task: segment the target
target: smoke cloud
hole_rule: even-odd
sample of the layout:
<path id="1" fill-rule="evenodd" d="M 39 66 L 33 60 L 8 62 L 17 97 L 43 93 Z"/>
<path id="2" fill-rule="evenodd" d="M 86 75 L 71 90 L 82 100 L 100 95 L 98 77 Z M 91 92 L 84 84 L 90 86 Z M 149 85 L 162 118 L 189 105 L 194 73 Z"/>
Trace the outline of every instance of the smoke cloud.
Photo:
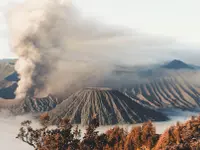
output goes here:
<path id="1" fill-rule="evenodd" d="M 129 30 L 115 27 L 111 28 L 107 26 L 85 18 L 82 18 L 78 11 L 69 1 L 47 0 L 42 0 L 38 1 L 31 0 L 19 5 L 9 13 L 9 17 L 8 21 L 10 32 L 11 46 L 13 51 L 17 54 L 18 58 L 15 68 L 19 74 L 20 78 L 16 92 L 17 99 L 23 98 L 27 95 L 35 95 L 39 96 L 51 93 L 60 96 L 86 86 L 94 86 L 102 80 L 105 75 L 109 73 L 120 58 L 124 57 L 124 54 L 130 55 L 126 52 L 131 49 L 140 49 L 141 51 L 139 55 L 146 51 L 147 46 L 151 52 L 152 45 L 156 45 L 155 49 L 163 45 L 166 41 L 161 39 L 158 41 L 151 37 L 139 35 Z M 147 63 L 149 62 L 145 59 Z"/>

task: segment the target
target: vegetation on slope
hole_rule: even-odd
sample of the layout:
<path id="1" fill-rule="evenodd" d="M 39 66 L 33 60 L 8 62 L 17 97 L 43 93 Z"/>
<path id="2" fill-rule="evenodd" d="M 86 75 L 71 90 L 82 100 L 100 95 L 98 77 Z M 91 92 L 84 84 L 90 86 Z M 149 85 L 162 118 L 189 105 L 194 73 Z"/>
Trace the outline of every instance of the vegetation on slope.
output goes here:
<path id="1" fill-rule="evenodd" d="M 47 128 L 49 117 L 47 113 L 46 113 L 41 116 L 41 123 L 44 127 L 40 129 L 32 129 L 30 121 L 24 121 L 17 137 L 19 139 L 33 147 L 37 150 L 173 150 L 196 150 L 200 149 L 200 117 L 192 117 L 190 120 L 183 124 L 177 123 L 177 125 L 171 127 L 167 130 L 161 135 L 156 134 L 156 130 L 154 126 L 151 121 L 145 123 L 141 126 L 135 127 L 129 133 L 125 130 L 123 128 L 115 127 L 109 130 L 102 134 L 99 134 L 96 130 L 99 125 L 98 120 L 95 115 L 91 122 L 90 122 L 82 139 L 80 137 L 81 132 L 77 126 L 73 131 L 69 119 L 60 120 L 60 123 L 57 128 L 51 129 Z"/>
<path id="2" fill-rule="evenodd" d="M 177 122 L 176 126 L 173 126 L 163 133 L 158 142 L 155 148 L 155 150 L 159 150 L 161 149 L 166 150 L 171 149 L 180 150 L 178 149 L 185 150 L 190 149 L 199 150 L 200 148 L 200 116 L 196 118 L 194 117 L 193 117 L 185 123 L 183 124 L 179 124 L 181 123 Z"/>

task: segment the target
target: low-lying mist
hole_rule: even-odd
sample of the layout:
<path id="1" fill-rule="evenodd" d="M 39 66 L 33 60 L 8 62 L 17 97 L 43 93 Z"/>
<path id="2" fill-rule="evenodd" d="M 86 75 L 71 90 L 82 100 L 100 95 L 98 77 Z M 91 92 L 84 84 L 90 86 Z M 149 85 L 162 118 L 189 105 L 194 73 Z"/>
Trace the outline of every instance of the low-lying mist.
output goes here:
<path id="1" fill-rule="evenodd" d="M 164 38 L 151 36 L 138 33 L 132 30 L 114 26 L 109 26 L 87 18 L 83 18 L 77 9 L 67 0 L 27 0 L 26 2 L 17 6 L 9 12 L 8 20 L 11 48 L 18 58 L 15 68 L 19 75 L 20 79 L 16 93 L 17 99 L 22 99 L 27 95 L 40 97 L 52 94 L 61 97 L 67 93 L 71 93 L 80 88 L 91 86 L 104 85 L 105 79 L 110 75 L 117 65 L 124 64 L 139 65 L 156 63 L 155 61 L 168 60 L 174 56 L 172 52 L 175 50 L 170 48 L 177 43 Z M 39 123 L 32 118 L 31 115 L 21 116 L 12 116 L 6 112 L 0 112 L 0 132 L 1 134 L 0 145 L 2 149 L 31 150 L 29 146 L 15 138 L 19 130 L 21 122 L 25 120 L 33 120 L 33 126 L 40 127 Z M 155 122 L 156 128 L 158 133 L 162 133 L 165 129 L 179 121 L 185 121 L 190 115 L 195 115 L 197 113 L 177 111 L 169 115 L 172 120 L 164 122 Z M 113 77 L 116 85 L 111 84 L 114 87 L 124 84 L 126 85 L 141 80 L 140 76 L 136 75 L 133 80 L 133 76 L 126 75 Z M 114 126 L 105 126 L 97 128 L 100 132 L 104 132 Z M 132 127 L 140 124 L 134 125 L 122 125 L 130 131 Z M 82 133 L 84 133 L 84 128 L 82 128 Z"/>
<path id="2" fill-rule="evenodd" d="M 32 120 L 32 117 L 28 115 L 24 116 L 11 116 L 8 111 L 1 111 L 0 114 L 0 131 L 1 135 L 0 142 L 0 146 L 2 150 L 13 150 L 11 149 L 18 150 L 33 150 L 30 146 L 23 143 L 20 140 L 16 139 L 16 137 L 19 131 L 21 122 L 23 122 L 25 120 Z M 33 122 L 33 126 L 35 127 L 39 127 L 39 124 L 35 122 Z"/>
<path id="3" fill-rule="evenodd" d="M 184 111 L 177 109 L 171 109 L 173 110 L 168 110 L 164 111 L 164 115 L 165 113 L 169 118 L 170 120 L 169 121 L 155 122 L 154 123 L 155 127 L 156 125 L 156 132 L 159 134 L 161 134 L 172 125 L 176 125 L 177 122 L 184 122 L 189 119 L 190 119 L 191 116 L 196 116 L 200 114 L 198 112 Z M 124 125 L 119 125 L 119 126 L 124 128 L 128 131 L 131 131 L 132 127 L 139 126 L 143 124 L 134 124 L 132 125 L 126 124 Z M 98 128 L 98 132 L 99 130 L 101 134 L 102 133 L 109 129 L 115 127 L 113 126 L 103 126 Z"/>
<path id="4" fill-rule="evenodd" d="M 31 115 L 21 116 L 12 116 L 6 111 L 2 111 L 0 117 L 0 131 L 1 135 L 0 144 L 2 150 L 9 150 L 13 149 L 18 150 L 33 150 L 33 148 L 19 140 L 15 138 L 17 135 L 20 128 L 20 123 L 25 120 L 31 120 L 32 122 L 32 126 L 35 128 L 39 128 L 40 126 L 38 122 L 31 117 Z M 171 111 L 166 111 L 165 113 L 172 116 L 169 116 L 171 120 L 163 122 L 154 122 L 154 124 L 156 127 L 157 134 L 158 133 L 163 133 L 164 131 L 165 130 L 172 125 L 175 125 L 177 121 L 182 122 L 186 121 L 191 116 L 198 115 L 198 113 L 187 111 L 175 110 Z M 113 126 L 102 126 L 97 129 L 101 134 L 109 129 L 115 127 Z M 120 127 L 122 127 L 130 131 L 132 127 L 137 126 L 142 124 L 135 124 L 133 125 L 120 125 Z M 80 127 L 82 135 L 83 136 L 86 128 Z"/>

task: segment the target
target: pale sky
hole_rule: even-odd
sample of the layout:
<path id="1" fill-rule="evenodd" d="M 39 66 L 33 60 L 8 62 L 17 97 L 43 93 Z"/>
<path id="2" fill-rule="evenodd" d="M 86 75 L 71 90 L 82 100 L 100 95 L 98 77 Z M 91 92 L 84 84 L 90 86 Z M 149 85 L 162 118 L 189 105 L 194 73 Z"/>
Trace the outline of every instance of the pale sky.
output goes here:
<path id="1" fill-rule="evenodd" d="M 200 14 L 200 10 L 199 8 L 200 4 L 200 0 L 76 0 L 79 2 L 75 3 L 88 15 L 98 15 L 103 21 L 115 24 L 121 24 L 135 29 L 139 31 L 154 34 L 159 34 L 165 36 L 170 36 L 184 42 L 188 42 L 194 44 L 200 44 L 200 20 L 199 18 Z"/>
<path id="2" fill-rule="evenodd" d="M 150 34 L 159 36 L 163 37 L 167 37 L 177 41 L 187 46 L 189 51 L 200 54 L 199 50 L 200 48 L 200 10 L 199 8 L 200 4 L 200 0 L 74 0 L 73 2 L 79 9 L 84 16 L 89 16 L 100 21 L 110 24 L 115 25 L 120 25 L 131 28 L 138 32 Z M 7 28 L 6 23 L 5 14 L 9 7 L 14 3 L 19 3 L 25 0 L 1 0 L 0 5 L 0 58 L 10 57 L 14 56 L 10 51 L 8 41 Z M 184 52 L 187 51 L 184 47 Z"/>

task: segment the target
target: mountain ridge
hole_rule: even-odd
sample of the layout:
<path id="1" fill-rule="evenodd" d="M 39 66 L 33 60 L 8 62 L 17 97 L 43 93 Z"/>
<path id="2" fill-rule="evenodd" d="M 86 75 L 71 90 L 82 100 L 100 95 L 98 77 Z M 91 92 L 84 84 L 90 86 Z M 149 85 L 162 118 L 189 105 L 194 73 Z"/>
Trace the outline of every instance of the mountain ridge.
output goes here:
<path id="1" fill-rule="evenodd" d="M 162 114 L 151 109 L 146 108 L 135 102 L 117 90 L 115 90 L 108 88 L 85 88 L 80 90 L 73 94 L 68 98 L 58 105 L 57 104 L 56 108 L 48 112 L 50 117 L 50 121 L 53 125 L 59 122 L 59 118 L 69 118 L 73 124 L 78 124 L 87 125 L 91 120 L 93 115 L 97 114 L 98 116 L 100 125 L 125 124 L 123 123 L 137 123 L 146 121 L 151 120 L 162 121 L 168 118 Z"/>
<path id="2" fill-rule="evenodd" d="M 188 64 L 187 64 L 184 62 L 180 60 L 176 59 L 175 59 L 170 62 L 161 66 L 162 68 L 171 69 L 177 69 L 175 70 L 180 69 L 196 69 L 194 67 Z"/>

